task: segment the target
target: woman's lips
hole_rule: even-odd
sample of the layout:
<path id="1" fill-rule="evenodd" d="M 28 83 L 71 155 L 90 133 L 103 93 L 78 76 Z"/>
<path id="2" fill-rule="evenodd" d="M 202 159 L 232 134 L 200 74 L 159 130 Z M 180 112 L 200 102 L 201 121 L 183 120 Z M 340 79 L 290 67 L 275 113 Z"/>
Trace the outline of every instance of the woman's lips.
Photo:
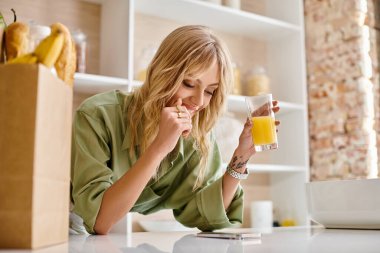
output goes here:
<path id="1" fill-rule="evenodd" d="M 197 107 L 187 106 L 189 105 L 184 105 L 189 113 L 190 113 L 191 116 L 193 116 L 198 109 Z"/>

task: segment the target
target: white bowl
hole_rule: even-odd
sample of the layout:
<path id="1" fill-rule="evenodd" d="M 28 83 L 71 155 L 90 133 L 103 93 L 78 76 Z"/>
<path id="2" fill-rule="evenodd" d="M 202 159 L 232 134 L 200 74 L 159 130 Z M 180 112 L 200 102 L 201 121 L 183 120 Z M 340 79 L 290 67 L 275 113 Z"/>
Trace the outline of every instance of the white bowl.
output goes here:
<path id="1" fill-rule="evenodd" d="M 380 179 L 362 179 L 358 180 L 346 180 L 320 181 L 307 183 L 306 188 L 309 212 L 312 219 L 328 228 L 348 228 L 371 229 L 380 229 Z"/>
<path id="2" fill-rule="evenodd" d="M 180 223 L 174 220 L 143 220 L 139 221 L 139 223 L 144 230 L 148 232 L 159 232 L 178 231 L 192 231 L 196 229 L 192 228 L 189 228 L 184 226 Z"/>

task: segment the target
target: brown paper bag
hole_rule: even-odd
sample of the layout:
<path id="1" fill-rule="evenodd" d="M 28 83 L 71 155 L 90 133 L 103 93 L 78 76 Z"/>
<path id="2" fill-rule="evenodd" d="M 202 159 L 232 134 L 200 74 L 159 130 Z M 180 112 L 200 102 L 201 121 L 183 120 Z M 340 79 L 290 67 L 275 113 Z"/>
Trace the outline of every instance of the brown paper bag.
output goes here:
<path id="1" fill-rule="evenodd" d="M 0 248 L 34 248 L 68 241 L 69 191 L 71 143 L 72 104 L 72 88 L 67 85 L 56 77 L 46 68 L 42 65 L 28 64 L 19 64 L 15 65 L 0 65 L 0 206 Z"/>

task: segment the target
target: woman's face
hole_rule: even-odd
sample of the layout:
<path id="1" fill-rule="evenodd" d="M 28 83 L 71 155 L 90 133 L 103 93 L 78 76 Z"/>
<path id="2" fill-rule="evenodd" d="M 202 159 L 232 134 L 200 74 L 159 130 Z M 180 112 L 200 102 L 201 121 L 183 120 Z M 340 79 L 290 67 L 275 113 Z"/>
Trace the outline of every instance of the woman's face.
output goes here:
<path id="1" fill-rule="evenodd" d="M 218 66 L 215 61 L 208 70 L 196 76 L 185 76 L 185 77 L 180 87 L 176 93 L 170 101 L 169 100 L 168 106 L 174 106 L 180 98 L 182 102 L 181 106 L 187 107 L 187 109 L 193 118 L 195 113 L 205 108 L 209 104 L 214 92 L 218 88 L 219 82 L 219 75 Z"/>

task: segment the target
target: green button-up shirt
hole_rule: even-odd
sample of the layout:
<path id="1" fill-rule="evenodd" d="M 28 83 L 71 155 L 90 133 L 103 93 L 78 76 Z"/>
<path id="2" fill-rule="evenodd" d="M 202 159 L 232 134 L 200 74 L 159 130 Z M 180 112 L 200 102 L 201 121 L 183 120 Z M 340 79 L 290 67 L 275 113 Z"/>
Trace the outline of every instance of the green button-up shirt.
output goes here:
<path id="1" fill-rule="evenodd" d="M 128 116 L 124 112 L 125 108 L 132 106 L 130 96 L 117 91 L 113 91 L 96 95 L 86 100 L 76 111 L 73 124 L 71 180 L 71 197 L 74 204 L 74 212 L 83 218 L 85 227 L 89 233 L 94 233 L 94 226 L 104 192 L 130 169 L 139 157 L 139 146 L 130 147 L 130 131 L 128 123 Z M 199 169 L 200 153 L 193 148 L 194 139 L 190 138 L 185 139 L 181 137 L 173 151 L 161 163 L 160 168 L 162 172 L 157 178 L 152 178 L 145 187 L 131 211 L 146 214 L 152 213 L 163 209 L 172 209 L 175 218 L 184 225 L 190 227 L 196 227 L 202 230 L 212 230 L 226 227 L 242 222 L 243 198 L 243 192 L 240 186 L 236 192 L 234 198 L 226 212 L 224 208 L 222 193 L 222 176 L 221 157 L 216 141 L 212 140 L 212 151 L 209 156 L 208 166 L 203 185 L 200 189 L 192 191 Z M 135 155 L 129 154 L 132 147 Z"/>

